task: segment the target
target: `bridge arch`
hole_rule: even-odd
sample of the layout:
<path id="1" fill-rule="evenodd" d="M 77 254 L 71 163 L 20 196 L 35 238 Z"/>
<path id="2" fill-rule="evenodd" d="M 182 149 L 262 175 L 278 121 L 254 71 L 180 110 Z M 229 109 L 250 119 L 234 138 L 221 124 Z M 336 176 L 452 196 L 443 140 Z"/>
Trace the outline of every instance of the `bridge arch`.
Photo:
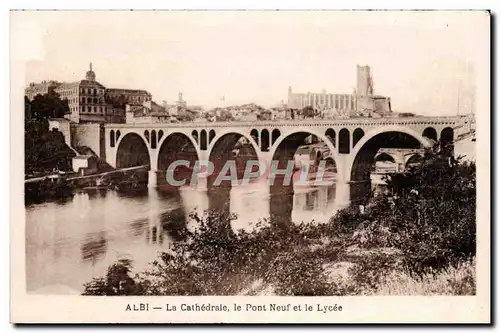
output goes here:
<path id="1" fill-rule="evenodd" d="M 360 128 L 356 128 L 353 132 L 353 141 L 352 145 L 354 148 L 361 138 L 365 135 L 365 132 Z"/>
<path id="2" fill-rule="evenodd" d="M 262 152 L 268 151 L 270 149 L 271 145 L 269 131 L 266 129 L 262 129 L 260 135 L 260 147 Z"/>
<path id="3" fill-rule="evenodd" d="M 115 132 L 116 131 L 112 130 L 110 132 L 110 145 L 111 147 L 115 147 L 116 143 Z"/>
<path id="4" fill-rule="evenodd" d="M 217 130 L 213 139 L 210 143 L 207 148 L 207 157 L 209 157 L 218 141 L 224 136 L 228 135 L 232 135 L 234 136 L 232 140 L 230 140 L 230 145 L 232 142 L 233 147 L 239 139 L 243 137 L 251 144 L 253 148 L 257 153 L 260 160 L 262 159 L 262 155 L 258 143 L 254 141 L 252 135 L 253 131 L 250 132 L 250 135 L 247 131 L 237 128 L 233 128 L 229 129 L 221 129 Z"/>
<path id="5" fill-rule="evenodd" d="M 432 127 L 429 127 L 425 128 L 422 134 L 422 136 L 426 137 L 435 141 L 438 142 L 438 138 L 436 129 Z"/>
<path id="6" fill-rule="evenodd" d="M 262 155 L 258 145 L 255 142 L 248 134 L 242 131 L 225 131 L 217 134 L 207 150 L 207 155 L 208 159 L 214 166 L 214 172 L 211 178 L 214 180 L 218 175 L 222 168 L 228 160 L 234 160 L 238 170 L 238 179 L 243 174 L 245 167 L 247 158 L 249 160 L 263 161 Z M 239 156 L 243 157 L 240 159 L 237 157 Z"/>
<path id="7" fill-rule="evenodd" d="M 186 133 L 178 131 L 174 131 L 168 133 L 163 139 L 158 141 L 158 170 L 160 170 L 160 155 L 168 152 L 164 149 L 171 148 L 172 150 L 176 149 L 180 149 L 184 145 L 188 146 L 193 146 L 195 150 L 197 160 L 200 159 L 201 153 L 198 145 L 196 140 L 191 136 Z"/>
<path id="8" fill-rule="evenodd" d="M 275 128 L 276 129 L 273 129 L 271 137 L 271 147 L 281 135 L 281 131 L 279 129 Z"/>
<path id="9" fill-rule="evenodd" d="M 150 165 L 151 169 L 151 162 L 150 155 L 147 143 L 144 137 L 137 133 L 133 132 L 129 132 L 121 137 L 121 139 L 116 142 L 117 151 L 116 154 L 116 162 L 115 164 L 117 168 L 125 168 L 135 166 L 146 165 Z"/>
<path id="10" fill-rule="evenodd" d="M 202 129 L 200 133 L 200 150 L 207 150 L 208 146 L 207 133 L 205 129 Z"/>
<path id="11" fill-rule="evenodd" d="M 256 129 L 252 129 L 250 133 L 251 138 L 254 140 L 258 147 L 259 145 L 259 131 Z"/>
<path id="12" fill-rule="evenodd" d="M 178 180 L 186 179 L 186 183 L 189 184 L 191 179 L 193 168 L 200 155 L 199 147 L 193 137 L 186 133 L 178 132 L 177 131 L 168 133 L 163 140 L 158 142 L 157 164 L 156 166 L 158 171 L 164 172 L 174 162 L 180 160 L 184 160 L 189 162 L 189 167 L 180 166 L 175 169 L 176 175 L 173 177 Z"/>
<path id="13" fill-rule="evenodd" d="M 209 132 L 208 144 L 210 144 L 212 142 L 216 135 L 215 131 L 212 128 Z"/>
<path id="14" fill-rule="evenodd" d="M 339 153 L 342 154 L 349 154 L 350 152 L 350 133 L 348 129 L 344 128 L 342 128 L 339 132 L 339 137 L 338 141 Z"/>
<path id="15" fill-rule="evenodd" d="M 334 129 L 330 128 L 328 128 L 325 132 L 325 137 L 326 137 L 332 142 L 333 146 L 336 146 L 336 133 Z"/>
<path id="16" fill-rule="evenodd" d="M 316 136 L 320 140 L 326 144 L 329 150 L 331 155 L 329 158 L 332 159 L 335 164 L 337 171 L 340 167 L 339 162 L 338 154 L 332 142 L 322 133 L 318 133 L 314 130 L 310 131 L 293 130 L 285 133 L 280 136 L 270 150 L 271 160 L 275 160 L 280 153 L 278 152 L 280 148 L 284 148 L 283 145 L 287 145 L 286 150 L 286 159 L 293 160 L 296 149 L 300 146 L 305 144 L 304 140 L 311 135 Z M 286 143 L 288 140 L 288 144 Z"/>
<path id="17" fill-rule="evenodd" d="M 406 169 L 412 165 L 421 163 L 423 161 L 423 157 L 422 154 L 418 154 L 410 154 L 406 156 L 405 157 L 405 169 Z"/>
<path id="18" fill-rule="evenodd" d="M 191 135 L 196 143 L 197 144 L 199 144 L 199 139 L 198 132 L 196 129 L 192 131 L 191 134 Z"/>
<path id="19" fill-rule="evenodd" d="M 156 149 L 157 145 L 157 139 L 156 130 L 152 130 L 151 133 L 151 149 Z"/>
<path id="20" fill-rule="evenodd" d="M 449 152 L 453 153 L 454 149 L 453 143 L 454 139 L 454 132 L 453 128 L 449 127 L 446 127 L 442 129 L 440 136 L 440 143 L 441 149 L 447 150 Z"/>
<path id="21" fill-rule="evenodd" d="M 407 127 L 401 126 L 389 126 L 372 130 L 365 135 L 358 143 L 351 153 L 352 162 L 348 167 L 348 174 L 351 184 L 351 192 L 350 190 L 351 201 L 366 200 L 371 194 L 371 185 L 370 178 L 373 161 L 377 154 L 380 148 L 408 148 L 412 149 L 432 147 L 432 142 L 415 131 Z"/>
<path id="22" fill-rule="evenodd" d="M 389 162 L 396 163 L 395 158 L 389 154 L 385 153 L 377 153 L 374 159 L 375 162 Z"/>
<path id="23" fill-rule="evenodd" d="M 305 144 L 305 139 L 309 136 L 313 135 L 324 143 L 327 147 L 330 153 L 325 159 L 327 168 L 333 168 L 333 172 L 337 175 L 343 171 L 343 166 L 340 162 L 334 145 L 324 134 L 323 130 L 319 130 L 311 129 L 310 131 L 304 130 L 291 130 L 282 134 L 271 148 L 270 153 L 271 161 L 278 161 L 277 167 L 281 170 L 287 170 L 289 160 L 295 162 L 295 154 L 298 147 Z M 293 183 L 285 183 L 286 175 L 274 177 L 274 182 L 269 185 L 270 200 L 269 211 L 271 224 L 279 226 L 289 226 L 292 222 L 292 213 L 294 205 L 294 187 Z M 339 200 L 336 194 L 334 201 Z M 337 179 L 333 181 L 337 184 Z"/>

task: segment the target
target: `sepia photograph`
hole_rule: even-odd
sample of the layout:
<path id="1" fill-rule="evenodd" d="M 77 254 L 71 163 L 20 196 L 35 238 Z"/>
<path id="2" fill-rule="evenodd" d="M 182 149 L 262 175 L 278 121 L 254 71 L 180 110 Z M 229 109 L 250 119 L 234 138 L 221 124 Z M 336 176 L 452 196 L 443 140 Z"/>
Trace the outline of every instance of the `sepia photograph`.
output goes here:
<path id="1" fill-rule="evenodd" d="M 441 306 L 442 319 L 488 322 L 490 308 L 490 12 L 484 11 L 11 11 L 11 119 L 12 173 L 11 240 L 11 281 L 13 320 L 36 322 L 106 322 L 101 312 L 111 311 L 117 322 L 177 322 L 253 322 L 267 318 L 277 322 L 308 321 L 364 321 L 360 314 L 365 299 L 394 302 L 380 309 L 371 301 L 367 320 L 391 316 L 389 309 L 398 310 L 397 300 Z M 417 321 L 439 314 L 409 313 Z M 47 310 L 35 313 L 29 310 L 28 303 Z M 470 308 L 453 309 L 460 302 Z"/>

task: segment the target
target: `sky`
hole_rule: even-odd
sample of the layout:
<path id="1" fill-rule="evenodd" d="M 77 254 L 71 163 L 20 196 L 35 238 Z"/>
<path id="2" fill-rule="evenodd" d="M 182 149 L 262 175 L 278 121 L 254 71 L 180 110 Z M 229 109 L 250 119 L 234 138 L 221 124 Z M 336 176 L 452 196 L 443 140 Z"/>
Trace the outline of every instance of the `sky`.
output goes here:
<path id="1" fill-rule="evenodd" d="M 351 93 L 356 84 L 356 65 L 369 65 L 373 72 L 375 93 L 391 97 L 393 110 L 428 115 L 452 115 L 474 111 L 474 102 L 476 69 L 488 59 L 489 50 L 481 37 L 488 33 L 488 16 L 482 12 L 356 12 L 312 11 L 190 12 L 186 11 L 112 12 L 98 11 L 64 12 L 19 12 L 11 14 L 11 26 L 23 27 L 18 42 L 30 45 L 31 55 L 25 69 L 26 83 L 47 80 L 74 81 L 83 79 L 91 61 L 98 81 L 108 88 L 146 89 L 151 93 L 154 101 L 174 103 L 180 91 L 189 104 L 210 107 L 253 102 L 268 107 L 287 101 L 287 90 L 290 85 L 294 92 L 314 92 Z"/>

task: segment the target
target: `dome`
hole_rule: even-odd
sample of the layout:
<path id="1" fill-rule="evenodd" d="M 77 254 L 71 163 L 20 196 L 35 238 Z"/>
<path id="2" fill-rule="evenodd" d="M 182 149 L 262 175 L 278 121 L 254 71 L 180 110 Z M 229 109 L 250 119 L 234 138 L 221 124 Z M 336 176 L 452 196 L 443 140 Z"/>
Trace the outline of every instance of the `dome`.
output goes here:
<path id="1" fill-rule="evenodd" d="M 96 77 L 95 73 L 92 69 L 92 63 L 90 63 L 90 66 L 89 71 L 86 72 L 86 80 L 91 81 L 95 81 Z"/>

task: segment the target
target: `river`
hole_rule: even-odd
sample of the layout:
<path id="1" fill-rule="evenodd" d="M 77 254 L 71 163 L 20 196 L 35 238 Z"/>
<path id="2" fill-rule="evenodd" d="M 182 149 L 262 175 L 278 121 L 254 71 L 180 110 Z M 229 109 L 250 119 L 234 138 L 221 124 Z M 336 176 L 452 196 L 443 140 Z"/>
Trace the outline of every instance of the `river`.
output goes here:
<path id="1" fill-rule="evenodd" d="M 26 206 L 26 250 L 27 288 L 29 293 L 77 293 L 82 291 L 83 284 L 94 277 L 103 276 L 109 265 L 121 258 L 133 259 L 134 271 L 140 271 L 146 268 L 149 262 L 156 259 L 158 252 L 165 249 L 175 238 L 175 230 L 189 220 L 188 215 L 194 211 L 202 212 L 210 207 L 228 211 L 237 214 L 237 219 L 232 224 L 232 229 L 249 229 L 260 219 L 269 217 L 271 204 L 273 207 L 273 213 L 282 216 L 288 215 L 294 221 L 327 221 L 335 211 L 335 186 L 322 187 L 296 186 L 293 193 L 280 191 L 270 194 L 270 189 L 265 180 L 259 180 L 220 191 L 208 191 L 194 187 L 186 186 L 175 192 L 151 188 L 139 193 L 125 195 L 111 190 L 98 192 L 77 193 L 74 197 L 62 203 L 53 202 Z"/>

